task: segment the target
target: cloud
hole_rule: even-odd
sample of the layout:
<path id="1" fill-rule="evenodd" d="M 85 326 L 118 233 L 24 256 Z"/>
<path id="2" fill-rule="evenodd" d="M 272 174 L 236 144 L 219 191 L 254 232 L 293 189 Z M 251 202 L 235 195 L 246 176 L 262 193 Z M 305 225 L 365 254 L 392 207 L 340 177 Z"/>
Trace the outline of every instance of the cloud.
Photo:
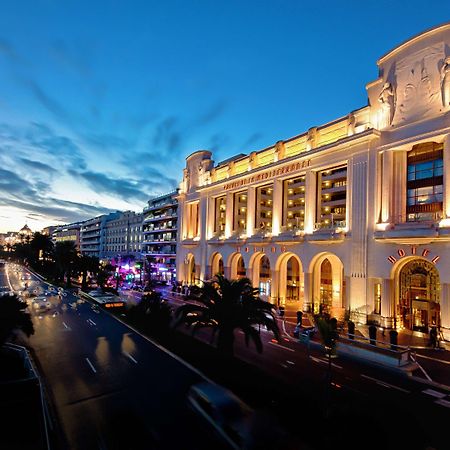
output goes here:
<path id="1" fill-rule="evenodd" d="M 249 147 L 250 147 L 258 142 L 263 136 L 263 134 L 259 132 L 256 132 L 252 134 L 243 142 L 242 147 L 244 150 L 244 151 Z"/>
<path id="2" fill-rule="evenodd" d="M 203 126 L 208 124 L 212 122 L 221 116 L 225 111 L 227 107 L 227 103 L 223 98 L 212 105 L 204 114 L 200 115 L 198 119 L 194 122 L 198 126 Z"/>
<path id="3" fill-rule="evenodd" d="M 29 168 L 37 170 L 42 172 L 49 173 L 54 173 L 58 172 L 52 167 L 47 164 L 38 161 L 30 160 L 22 157 L 17 160 L 21 163 L 21 164 Z"/>
<path id="4" fill-rule="evenodd" d="M 0 55 L 2 54 L 8 59 L 13 62 L 17 62 L 20 60 L 15 49 L 11 43 L 3 38 L 0 38 Z"/>
<path id="5" fill-rule="evenodd" d="M 97 192 L 110 195 L 132 203 L 138 200 L 145 202 L 154 194 L 163 192 L 168 189 L 176 187 L 176 181 L 168 177 L 161 173 L 153 167 L 148 174 L 149 178 L 142 180 L 138 180 L 118 178 L 114 178 L 102 173 L 90 171 L 78 171 L 70 170 L 69 173 L 73 176 L 83 180 L 93 189 Z"/>
<path id="6" fill-rule="evenodd" d="M 63 222 L 69 222 L 83 220 L 101 214 L 110 212 L 109 209 L 96 205 L 84 204 L 42 195 L 49 191 L 49 186 L 41 180 L 31 182 L 15 173 L 9 170 L 0 168 L 0 205 L 17 208 L 31 214 L 39 215 L 48 219 Z"/>

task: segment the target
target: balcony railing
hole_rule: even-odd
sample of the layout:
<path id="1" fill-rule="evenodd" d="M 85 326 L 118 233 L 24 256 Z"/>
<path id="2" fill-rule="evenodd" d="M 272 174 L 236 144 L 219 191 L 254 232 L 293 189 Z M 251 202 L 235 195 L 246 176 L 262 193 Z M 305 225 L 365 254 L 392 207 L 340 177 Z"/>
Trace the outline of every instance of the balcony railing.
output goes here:
<path id="1" fill-rule="evenodd" d="M 328 223 L 323 222 L 319 222 L 315 223 L 315 230 L 333 230 L 344 229 L 346 226 L 346 221 L 344 220 L 332 220 Z"/>

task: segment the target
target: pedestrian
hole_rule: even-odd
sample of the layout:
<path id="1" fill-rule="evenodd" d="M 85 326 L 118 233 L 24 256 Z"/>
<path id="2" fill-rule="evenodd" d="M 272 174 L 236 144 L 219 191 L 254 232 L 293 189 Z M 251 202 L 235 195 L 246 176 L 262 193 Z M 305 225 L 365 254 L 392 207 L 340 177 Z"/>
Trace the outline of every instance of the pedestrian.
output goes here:
<path id="1" fill-rule="evenodd" d="M 429 334 L 430 334 L 430 344 L 431 348 L 437 348 L 437 329 L 435 326 L 431 326 Z"/>

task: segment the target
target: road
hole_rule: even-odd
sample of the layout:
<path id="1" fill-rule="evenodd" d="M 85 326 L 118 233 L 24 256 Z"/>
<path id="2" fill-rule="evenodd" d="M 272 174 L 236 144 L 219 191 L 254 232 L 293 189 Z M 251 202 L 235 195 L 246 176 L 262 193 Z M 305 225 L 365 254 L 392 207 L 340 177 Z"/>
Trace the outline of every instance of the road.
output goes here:
<path id="1" fill-rule="evenodd" d="M 353 360 L 340 357 L 332 360 L 332 395 L 342 404 L 370 405 L 368 410 L 355 411 L 354 415 L 349 414 L 349 423 L 360 424 L 361 430 L 352 433 L 364 439 L 368 436 L 366 428 L 371 423 L 372 428 L 378 430 L 373 442 L 379 448 L 388 448 L 388 439 L 394 448 L 408 444 L 410 448 L 423 448 L 421 444 L 431 444 L 433 448 L 446 448 L 448 443 L 447 432 L 445 428 L 439 425 L 448 421 L 450 409 L 450 391 L 436 386 L 426 384 L 405 375 Z M 236 337 L 235 352 L 237 357 L 259 368 L 282 383 L 286 389 L 304 396 L 304 398 L 321 399 L 323 395 L 324 380 L 328 369 L 328 360 L 321 346 L 312 343 L 309 347 L 286 335 L 280 343 L 273 340 L 272 334 L 262 329 L 264 348 L 263 354 L 258 354 L 252 345 L 246 347 L 242 333 L 237 333 Z M 166 292 L 165 296 L 175 306 L 185 302 L 177 296 Z M 210 331 L 199 332 L 197 337 L 206 343 L 210 343 Z M 245 399 L 246 392 L 236 392 Z M 299 412 L 299 418 L 303 415 Z"/>
<path id="2" fill-rule="evenodd" d="M 29 340 L 57 413 L 66 441 L 61 447 L 73 449 L 192 449 L 204 449 L 221 448 L 215 437 L 207 433 L 199 420 L 187 406 L 186 393 L 191 385 L 204 380 L 200 373 L 156 346 L 109 315 L 69 293 L 65 293 L 61 300 L 54 295 L 50 311 L 38 313 L 31 306 L 35 333 Z M 30 274 L 28 281 L 22 280 L 26 272 L 21 268 L 15 269 L 7 264 L 6 272 L 0 268 L 0 285 L 10 285 L 16 290 L 22 289 L 25 281 L 34 289 L 48 291 L 49 286 Z"/>

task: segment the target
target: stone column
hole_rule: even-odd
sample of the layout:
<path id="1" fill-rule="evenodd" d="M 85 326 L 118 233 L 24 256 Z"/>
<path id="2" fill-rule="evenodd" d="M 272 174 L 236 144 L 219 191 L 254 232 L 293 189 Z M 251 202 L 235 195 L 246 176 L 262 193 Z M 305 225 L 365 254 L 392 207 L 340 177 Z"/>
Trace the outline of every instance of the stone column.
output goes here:
<path id="1" fill-rule="evenodd" d="M 306 233 L 311 234 L 314 230 L 316 219 L 316 174 L 313 170 L 308 170 L 305 175 L 305 218 L 304 225 Z"/>
<path id="2" fill-rule="evenodd" d="M 246 229 L 246 233 L 248 237 L 252 236 L 254 233 L 255 224 L 256 202 L 256 187 L 249 187 L 247 193 L 247 208 Z"/>
<path id="3" fill-rule="evenodd" d="M 313 280 L 312 273 L 306 273 L 305 271 L 304 276 L 304 286 L 303 307 L 303 311 L 313 310 L 312 309 L 312 304 L 313 288 L 312 283 L 313 285 Z"/>
<path id="4" fill-rule="evenodd" d="M 381 197 L 381 210 L 382 208 L 381 217 L 382 223 L 392 223 L 392 189 L 393 185 L 392 181 L 393 175 L 393 151 L 385 151 L 383 154 L 382 174 Z"/>
<path id="5" fill-rule="evenodd" d="M 381 316 L 389 319 L 391 323 L 384 324 L 389 327 L 393 327 L 394 323 L 395 307 L 394 308 L 395 298 L 394 300 L 395 291 L 393 288 L 393 280 L 389 278 L 383 280 L 382 284 L 381 299 Z"/>
<path id="6" fill-rule="evenodd" d="M 446 340 L 450 340 L 450 283 L 443 283 L 442 286 L 440 305 L 441 309 L 441 328 L 443 332 L 444 336 Z"/>
<path id="7" fill-rule="evenodd" d="M 232 235 L 233 226 L 234 214 L 234 197 L 233 193 L 229 192 L 228 192 L 226 196 L 226 212 L 225 233 L 225 237 L 228 238 Z"/>
<path id="8" fill-rule="evenodd" d="M 277 236 L 281 231 L 282 222 L 283 218 L 282 219 L 283 191 L 283 181 L 279 180 L 275 180 L 273 186 L 273 193 L 272 202 L 273 206 L 272 211 L 272 235 Z"/>
<path id="9" fill-rule="evenodd" d="M 450 226 L 450 135 L 446 135 L 443 144 L 443 218 L 448 219 L 448 223 L 445 223 L 446 226 Z"/>
<path id="10" fill-rule="evenodd" d="M 395 223 L 401 223 L 406 222 L 406 200 L 407 194 L 406 190 L 407 182 L 407 154 L 406 150 L 401 150 L 399 151 L 395 151 L 393 157 L 393 165 L 395 168 L 395 176 L 393 177 L 392 188 L 392 193 L 391 195 L 393 199 L 392 215 Z"/>

